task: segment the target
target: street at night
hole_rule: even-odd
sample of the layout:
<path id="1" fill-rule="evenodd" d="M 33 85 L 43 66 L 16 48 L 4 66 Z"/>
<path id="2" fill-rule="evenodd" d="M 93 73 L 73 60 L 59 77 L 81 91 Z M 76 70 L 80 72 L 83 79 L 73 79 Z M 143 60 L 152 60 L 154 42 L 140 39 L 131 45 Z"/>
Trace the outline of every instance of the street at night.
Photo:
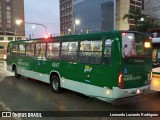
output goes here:
<path id="1" fill-rule="evenodd" d="M 43 0 L 0 0 L 0 120 L 91 120 L 160 120 L 160 13 L 160 0 L 47 0 L 47 2 Z"/>
<path id="2" fill-rule="evenodd" d="M 13 111 L 107 111 L 159 111 L 160 105 L 160 94 L 157 92 L 151 92 L 148 94 L 146 94 L 139 96 L 118 101 L 112 104 L 111 103 L 103 102 L 103 101 L 92 98 L 87 97 L 78 93 L 67 90 L 63 90 L 63 92 L 59 94 L 54 93 L 51 89 L 49 85 L 35 80 L 24 77 L 18 78 L 20 79 L 15 78 L 13 73 L 7 71 L 6 69 L 5 62 L 1 60 L 0 65 L 0 75 L 1 77 L 0 82 L 0 89 L 1 87 L 0 94 L 1 102 L 3 103 L 9 108 Z M 77 118 L 80 119 L 107 120 L 117 119 L 117 117 L 103 118 L 98 117 L 90 118 L 79 118 L 81 117 Z M 23 118 L 26 120 L 36 120 L 36 118 Z M 52 119 L 54 118 L 40 118 L 43 120 L 47 120 Z M 69 118 L 66 118 L 67 119 L 76 119 L 73 117 Z M 66 119 L 59 117 L 55 119 Z M 119 117 L 118 119 L 120 120 L 125 118 Z M 133 118 L 131 117 L 127 119 L 136 119 L 138 118 Z M 143 118 L 145 119 L 151 119 L 147 117 Z M 151 118 L 155 120 L 157 118 Z M 141 118 L 138 119 L 143 119 L 141 116 Z"/>

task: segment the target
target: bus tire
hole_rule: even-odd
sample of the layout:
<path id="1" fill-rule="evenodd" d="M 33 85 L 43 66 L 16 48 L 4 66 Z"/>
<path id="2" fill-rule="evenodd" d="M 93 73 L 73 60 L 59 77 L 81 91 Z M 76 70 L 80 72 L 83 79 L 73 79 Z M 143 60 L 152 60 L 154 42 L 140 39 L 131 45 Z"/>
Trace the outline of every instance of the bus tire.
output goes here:
<path id="1" fill-rule="evenodd" d="M 21 75 L 17 73 L 17 68 L 15 66 L 14 71 L 14 75 L 16 78 L 20 78 L 21 76 Z"/>
<path id="2" fill-rule="evenodd" d="M 60 86 L 60 80 L 58 76 L 54 75 L 52 76 L 51 77 L 51 84 L 52 90 L 56 93 L 60 93 L 61 89 Z"/>

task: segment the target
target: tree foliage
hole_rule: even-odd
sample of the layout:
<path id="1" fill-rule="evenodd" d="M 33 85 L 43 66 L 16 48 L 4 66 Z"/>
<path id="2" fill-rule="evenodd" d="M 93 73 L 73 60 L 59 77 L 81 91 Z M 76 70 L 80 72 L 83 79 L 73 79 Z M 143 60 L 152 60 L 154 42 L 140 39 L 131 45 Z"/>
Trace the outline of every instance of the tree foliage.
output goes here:
<path id="1" fill-rule="evenodd" d="M 134 26 L 130 27 L 130 30 L 138 31 L 143 32 L 147 32 L 148 29 L 153 29 L 158 27 L 157 23 L 154 22 L 154 19 L 151 18 L 146 16 L 145 14 L 142 14 L 141 10 L 137 9 L 130 9 L 128 14 L 126 14 L 123 16 L 123 20 L 126 19 L 131 20 L 129 19 L 133 19 L 134 21 L 135 26 L 134 24 Z M 143 18 L 143 21 L 140 19 Z"/>

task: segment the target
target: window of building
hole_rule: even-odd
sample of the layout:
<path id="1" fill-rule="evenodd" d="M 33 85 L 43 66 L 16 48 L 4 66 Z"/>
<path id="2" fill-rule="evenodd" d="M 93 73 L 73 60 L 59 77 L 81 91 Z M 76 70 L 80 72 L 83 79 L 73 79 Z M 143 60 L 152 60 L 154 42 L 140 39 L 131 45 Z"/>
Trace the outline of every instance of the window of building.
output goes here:
<path id="1" fill-rule="evenodd" d="M 9 23 L 11 27 L 11 21 L 10 19 L 9 19 L 7 19 L 7 23 Z"/>
<path id="2" fill-rule="evenodd" d="M 34 57 L 34 44 L 26 44 L 26 56 L 30 57 Z"/>
<path id="3" fill-rule="evenodd" d="M 11 15 L 9 14 L 7 14 L 6 17 L 7 19 L 11 19 Z"/>
<path id="4" fill-rule="evenodd" d="M 0 41 L 3 41 L 4 39 L 4 37 L 0 37 Z"/>
<path id="5" fill-rule="evenodd" d="M 99 64 L 101 62 L 102 52 L 102 41 L 83 41 L 80 43 L 81 47 L 80 48 L 79 61 L 82 63 Z"/>
<path id="6" fill-rule="evenodd" d="M 11 10 L 11 8 L 12 7 L 8 6 L 6 8 L 7 11 Z"/>
<path id="7" fill-rule="evenodd" d="M 136 2 L 136 5 L 141 6 L 142 4 L 140 2 Z"/>
<path id="8" fill-rule="evenodd" d="M 10 11 L 6 11 L 6 18 L 10 20 L 11 18 L 11 12 Z"/>
<path id="9" fill-rule="evenodd" d="M 65 60 L 71 62 L 76 62 L 77 60 L 78 46 L 78 42 L 63 42 L 62 45 L 61 52 L 61 56 L 62 60 Z"/>
<path id="10" fill-rule="evenodd" d="M 134 0 L 130 0 L 131 5 L 132 4 L 135 4 L 135 1 Z"/>
<path id="11" fill-rule="evenodd" d="M 48 43 L 47 46 L 47 59 L 59 59 L 60 49 L 60 43 Z"/>
<path id="12" fill-rule="evenodd" d="M 11 24 L 8 23 L 7 26 L 7 28 L 11 28 Z"/>
<path id="13" fill-rule="evenodd" d="M 13 39 L 13 37 L 8 37 L 8 41 L 12 41 Z"/>
<path id="14" fill-rule="evenodd" d="M 10 0 L 6 0 L 6 6 L 10 6 Z"/>
<path id="15" fill-rule="evenodd" d="M 0 49 L 4 49 L 4 46 L 0 45 Z"/>
<path id="16" fill-rule="evenodd" d="M 21 37 L 17 37 L 17 40 L 21 40 L 22 38 Z"/>
<path id="17" fill-rule="evenodd" d="M 12 28 L 7 28 L 7 31 L 12 31 Z"/>

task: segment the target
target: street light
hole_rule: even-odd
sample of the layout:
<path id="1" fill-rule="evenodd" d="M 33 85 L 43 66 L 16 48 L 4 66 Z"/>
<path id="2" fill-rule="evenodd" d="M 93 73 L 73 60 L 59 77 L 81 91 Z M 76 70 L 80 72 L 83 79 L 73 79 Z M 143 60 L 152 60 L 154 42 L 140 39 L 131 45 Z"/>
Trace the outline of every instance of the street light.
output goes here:
<path id="1" fill-rule="evenodd" d="M 75 25 L 79 25 L 80 24 L 80 20 L 76 19 L 75 21 Z"/>
<path id="2" fill-rule="evenodd" d="M 80 24 L 80 20 L 79 19 L 75 19 L 74 24 L 74 35 L 76 32 L 76 25 L 79 25 Z"/>
<path id="3" fill-rule="evenodd" d="M 72 34 L 71 33 L 71 28 L 68 28 L 68 35 Z"/>
<path id="4" fill-rule="evenodd" d="M 144 21 L 144 20 L 143 16 L 141 19 L 140 17 L 140 21 Z"/>
<path id="5" fill-rule="evenodd" d="M 48 31 L 46 26 L 42 24 L 38 23 L 26 22 L 23 23 L 30 24 L 34 25 L 34 26 L 31 27 L 34 28 L 35 28 L 35 25 L 37 25 L 43 26 L 45 29 L 45 33 L 46 31 L 45 37 L 49 36 L 48 35 Z M 24 22 L 20 19 L 18 19 L 17 21 L 16 19 L 16 24 L 19 25 L 20 25 Z"/>

